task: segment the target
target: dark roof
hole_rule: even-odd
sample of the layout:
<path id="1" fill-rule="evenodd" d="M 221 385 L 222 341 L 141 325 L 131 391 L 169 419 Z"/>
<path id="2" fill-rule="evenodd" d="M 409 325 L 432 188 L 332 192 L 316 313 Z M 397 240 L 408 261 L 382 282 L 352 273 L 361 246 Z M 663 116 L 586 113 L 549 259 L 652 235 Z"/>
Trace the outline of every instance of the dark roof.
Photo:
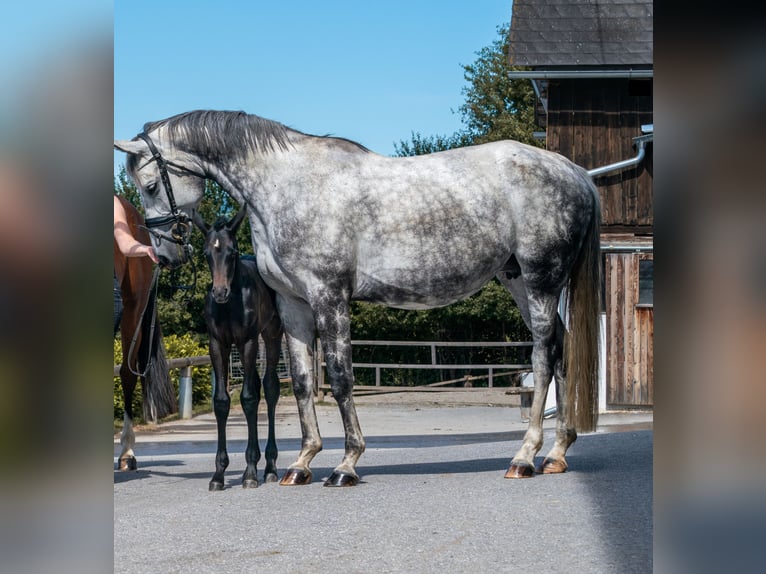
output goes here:
<path id="1" fill-rule="evenodd" d="M 630 66 L 651 67 L 653 63 L 653 4 L 651 0 L 513 0 L 510 36 L 510 63 L 514 66 L 549 67 Z"/>

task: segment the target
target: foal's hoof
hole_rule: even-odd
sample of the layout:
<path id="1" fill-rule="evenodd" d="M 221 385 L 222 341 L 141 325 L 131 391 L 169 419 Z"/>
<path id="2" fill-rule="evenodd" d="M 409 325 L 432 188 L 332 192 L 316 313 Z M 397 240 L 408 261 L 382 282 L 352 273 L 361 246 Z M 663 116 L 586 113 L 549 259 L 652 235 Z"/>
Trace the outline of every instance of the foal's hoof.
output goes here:
<path id="1" fill-rule="evenodd" d="M 278 476 L 276 473 L 270 473 L 272 472 L 268 473 L 264 473 L 264 483 L 271 483 L 279 481 Z"/>
<path id="2" fill-rule="evenodd" d="M 133 471 L 137 470 L 137 464 L 136 460 L 134 456 L 129 456 L 125 457 L 118 458 L 118 471 Z"/>
<path id="3" fill-rule="evenodd" d="M 358 484 L 359 480 L 358 476 L 351 474 L 334 471 L 330 477 L 324 482 L 324 486 L 329 487 L 339 487 L 354 486 Z"/>
<path id="4" fill-rule="evenodd" d="M 508 470 L 505 475 L 505 478 L 511 479 L 516 478 L 530 478 L 534 476 L 535 472 L 533 465 L 526 463 L 518 463 L 512 462 Z"/>
<path id="5" fill-rule="evenodd" d="M 259 485 L 257 479 L 243 479 L 242 483 L 242 487 L 247 489 L 250 488 L 257 488 Z"/>
<path id="6" fill-rule="evenodd" d="M 312 474 L 309 470 L 295 469 L 288 469 L 280 481 L 280 485 L 284 486 L 307 485 L 311 483 L 312 479 Z"/>
<path id="7" fill-rule="evenodd" d="M 209 491 L 211 492 L 220 491 L 224 490 L 224 485 L 222 482 L 216 481 L 211 480 L 209 484 Z"/>
<path id="8" fill-rule="evenodd" d="M 546 458 L 543 462 L 541 467 L 540 472 L 544 474 L 555 474 L 567 472 L 568 466 L 564 459 L 554 459 Z"/>

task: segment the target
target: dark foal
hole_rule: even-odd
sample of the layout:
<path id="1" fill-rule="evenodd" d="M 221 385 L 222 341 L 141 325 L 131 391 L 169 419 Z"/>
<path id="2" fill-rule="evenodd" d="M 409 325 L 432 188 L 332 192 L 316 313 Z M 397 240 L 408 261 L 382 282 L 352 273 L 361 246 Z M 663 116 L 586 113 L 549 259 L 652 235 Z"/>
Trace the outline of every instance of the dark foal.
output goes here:
<path id="1" fill-rule="evenodd" d="M 264 475 L 264 483 L 278 480 L 276 462 L 278 451 L 275 438 L 275 411 L 280 391 L 277 369 L 283 332 L 281 322 L 276 310 L 275 293 L 261 280 L 254 258 L 239 255 L 236 233 L 244 218 L 245 212 L 244 206 L 230 221 L 220 218 L 210 228 L 195 211 L 193 221 L 205 234 L 204 253 L 212 273 L 212 287 L 205 297 L 205 318 L 209 335 L 209 349 L 216 382 L 213 400 L 218 432 L 218 441 L 215 472 L 209 484 L 209 490 L 215 491 L 224 489 L 224 473 L 229 463 L 226 447 L 226 426 L 231 402 L 228 387 L 229 355 L 232 345 L 236 345 L 243 363 L 244 379 L 240 399 L 248 425 L 248 440 L 245 453 L 246 467 L 242 481 L 242 487 L 253 488 L 258 486 L 256 466 L 261 456 L 257 433 L 257 416 L 260 399 L 261 380 L 257 371 L 258 337 L 262 337 L 265 344 L 267 362 L 263 383 L 268 415 L 268 439 L 265 452 L 266 464 Z"/>

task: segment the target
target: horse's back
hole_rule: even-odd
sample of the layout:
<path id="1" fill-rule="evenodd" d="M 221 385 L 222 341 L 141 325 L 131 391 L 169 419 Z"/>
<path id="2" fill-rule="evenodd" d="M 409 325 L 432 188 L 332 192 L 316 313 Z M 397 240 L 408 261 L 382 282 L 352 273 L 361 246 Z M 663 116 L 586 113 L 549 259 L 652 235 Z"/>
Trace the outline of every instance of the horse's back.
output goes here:
<path id="1" fill-rule="evenodd" d="M 376 194 L 371 194 L 369 204 L 376 209 L 361 210 L 365 219 L 357 231 L 355 298 L 409 308 L 424 308 L 451 303 L 475 292 L 515 256 L 542 265 L 551 253 L 569 250 L 576 253 L 592 218 L 598 195 L 584 170 L 560 155 L 513 141 L 502 141 L 409 158 L 393 158 L 380 164 L 389 167 L 387 179 L 381 178 Z"/>

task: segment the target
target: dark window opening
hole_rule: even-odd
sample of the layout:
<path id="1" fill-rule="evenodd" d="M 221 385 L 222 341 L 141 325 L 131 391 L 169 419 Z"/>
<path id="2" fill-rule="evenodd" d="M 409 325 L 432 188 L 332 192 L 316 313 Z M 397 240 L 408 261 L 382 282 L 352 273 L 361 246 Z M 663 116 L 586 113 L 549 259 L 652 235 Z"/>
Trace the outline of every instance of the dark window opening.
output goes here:
<path id="1" fill-rule="evenodd" d="M 639 261 L 639 292 L 638 305 L 645 306 L 653 306 L 653 259 L 643 259 Z"/>
<path id="2" fill-rule="evenodd" d="M 652 93 L 653 83 L 651 79 L 631 79 L 628 83 L 628 92 L 630 97 L 651 97 Z"/>

